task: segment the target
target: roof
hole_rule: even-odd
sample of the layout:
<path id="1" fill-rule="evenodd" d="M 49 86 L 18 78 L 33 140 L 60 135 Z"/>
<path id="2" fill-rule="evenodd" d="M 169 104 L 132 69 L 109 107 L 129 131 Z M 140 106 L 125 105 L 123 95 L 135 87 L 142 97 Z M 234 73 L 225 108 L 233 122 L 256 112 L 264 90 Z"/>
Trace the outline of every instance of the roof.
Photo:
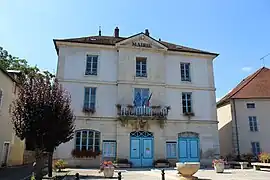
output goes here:
<path id="1" fill-rule="evenodd" d="M 262 67 L 254 73 L 250 75 L 246 78 L 241 81 L 235 88 L 226 95 L 219 101 L 217 102 L 217 106 L 219 107 L 226 103 L 231 99 L 266 99 L 270 98 L 270 69 L 266 68 L 267 67 Z"/>
<path id="2" fill-rule="evenodd" d="M 89 44 L 106 45 L 114 46 L 117 43 L 123 40 L 128 39 L 140 34 L 142 34 L 144 33 L 139 33 L 139 34 L 133 35 L 129 37 L 123 37 L 105 36 L 90 36 L 77 38 L 61 39 L 54 39 L 54 44 L 57 52 L 58 54 L 58 49 L 56 45 L 56 41 L 66 42 L 83 43 Z M 180 45 L 175 44 L 164 41 L 158 41 L 151 37 L 149 38 L 151 38 L 163 45 L 167 47 L 169 51 L 187 52 L 192 53 L 206 54 L 211 55 L 217 56 L 220 54 L 205 51 L 197 49 L 187 47 Z"/>
<path id="3" fill-rule="evenodd" d="M 8 77 L 13 81 L 17 83 L 18 83 L 13 76 L 8 73 L 7 71 L 0 67 L 0 71 L 4 72 L 2 73 L 4 74 Z"/>

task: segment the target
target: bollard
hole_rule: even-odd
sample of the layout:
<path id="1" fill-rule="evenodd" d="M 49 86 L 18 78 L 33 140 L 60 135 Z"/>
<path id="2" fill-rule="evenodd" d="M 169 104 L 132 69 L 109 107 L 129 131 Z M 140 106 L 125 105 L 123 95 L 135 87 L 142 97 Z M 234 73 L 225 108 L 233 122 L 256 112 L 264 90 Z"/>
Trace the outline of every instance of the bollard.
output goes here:
<path id="1" fill-rule="evenodd" d="M 79 180 L 80 178 L 79 177 L 79 173 L 76 173 L 75 176 L 75 180 Z"/>
<path id="2" fill-rule="evenodd" d="M 165 180 L 165 173 L 163 168 L 161 171 L 162 180 Z"/>
<path id="3" fill-rule="evenodd" d="M 118 172 L 118 180 L 121 180 L 122 178 L 121 172 Z"/>

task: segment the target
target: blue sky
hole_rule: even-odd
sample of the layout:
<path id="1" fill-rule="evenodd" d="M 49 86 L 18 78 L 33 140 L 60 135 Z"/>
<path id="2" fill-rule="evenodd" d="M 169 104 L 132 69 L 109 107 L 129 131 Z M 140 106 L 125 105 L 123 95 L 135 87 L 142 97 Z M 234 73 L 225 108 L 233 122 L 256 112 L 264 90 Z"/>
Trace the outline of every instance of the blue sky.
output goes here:
<path id="1" fill-rule="evenodd" d="M 38 0 L 1 0 L 0 20 L 1 24 L 0 31 L 0 45 L 16 56 L 27 59 L 31 65 L 37 65 L 41 68 L 55 72 L 56 68 L 57 56 L 51 39 L 60 38 L 78 37 L 98 34 L 98 27 L 101 26 L 103 35 L 112 35 L 114 27 L 119 26 L 121 36 L 129 36 L 136 33 L 141 32 L 147 27 L 150 31 L 150 35 L 156 38 L 192 47 L 219 53 L 221 54 L 214 62 L 215 81 L 217 90 L 217 98 L 221 97 L 233 88 L 242 79 L 262 66 L 262 62 L 260 58 L 270 52 L 270 0 L 228 0 L 224 1 L 208 0 L 191 0 L 187 1 L 181 0 L 170 1 L 152 0 L 147 1 L 143 0 L 130 1 L 126 0 L 50 0 L 43 1 Z M 270 55 L 265 60 L 265 66 L 270 66 Z"/>

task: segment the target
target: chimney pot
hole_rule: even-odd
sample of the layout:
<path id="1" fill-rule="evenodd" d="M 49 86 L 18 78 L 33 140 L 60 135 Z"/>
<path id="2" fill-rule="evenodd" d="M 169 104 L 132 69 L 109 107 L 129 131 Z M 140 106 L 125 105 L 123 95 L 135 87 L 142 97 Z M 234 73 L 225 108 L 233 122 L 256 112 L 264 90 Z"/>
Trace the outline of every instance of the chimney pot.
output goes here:
<path id="1" fill-rule="evenodd" d="M 145 29 L 145 35 L 147 36 L 151 35 L 150 34 L 148 29 Z"/>
<path id="2" fill-rule="evenodd" d="M 119 28 L 117 26 L 114 31 L 114 36 L 118 38 L 119 36 Z"/>
<path id="3" fill-rule="evenodd" d="M 99 36 L 101 36 L 101 26 L 99 26 Z"/>

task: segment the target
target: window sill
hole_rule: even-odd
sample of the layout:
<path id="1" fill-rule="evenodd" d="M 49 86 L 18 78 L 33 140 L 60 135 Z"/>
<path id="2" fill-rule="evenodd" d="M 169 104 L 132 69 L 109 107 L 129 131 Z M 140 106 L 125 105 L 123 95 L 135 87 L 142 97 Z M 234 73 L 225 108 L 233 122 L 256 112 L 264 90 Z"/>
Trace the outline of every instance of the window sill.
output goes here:
<path id="1" fill-rule="evenodd" d="M 88 75 L 84 74 L 85 77 L 97 77 L 99 75 L 93 75 L 95 74 L 91 75 L 93 74 Z"/>
<path id="2" fill-rule="evenodd" d="M 147 79 L 147 76 L 135 76 L 135 78 L 140 79 Z"/>
<path id="3" fill-rule="evenodd" d="M 181 83 L 192 84 L 192 81 L 185 81 L 181 80 Z"/>

